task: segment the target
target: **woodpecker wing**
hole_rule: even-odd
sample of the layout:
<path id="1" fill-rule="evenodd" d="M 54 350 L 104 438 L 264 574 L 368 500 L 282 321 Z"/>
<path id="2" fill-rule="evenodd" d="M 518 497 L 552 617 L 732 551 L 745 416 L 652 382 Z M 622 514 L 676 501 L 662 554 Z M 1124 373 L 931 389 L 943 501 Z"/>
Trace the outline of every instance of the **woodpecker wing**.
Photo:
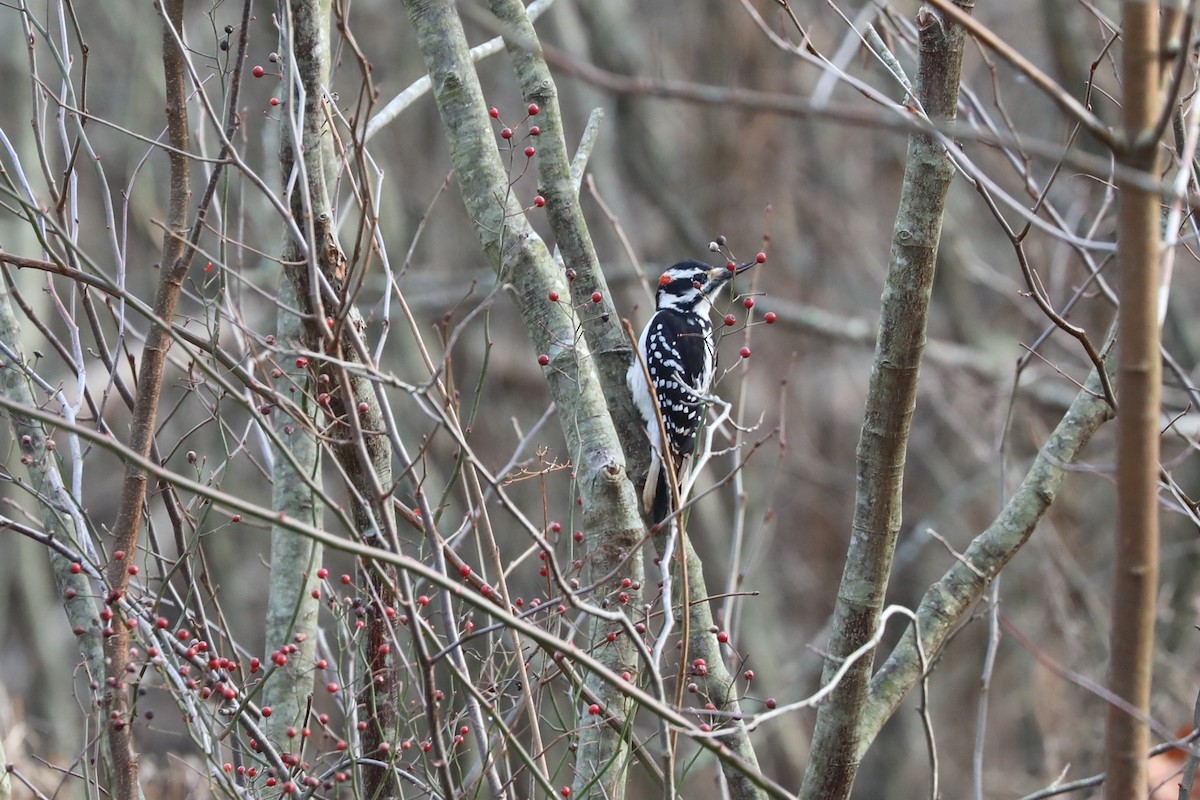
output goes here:
<path id="1" fill-rule="evenodd" d="M 676 459 L 694 452 L 697 432 L 706 410 L 706 398 L 712 383 L 715 364 L 711 324 L 706 317 L 668 309 L 656 312 L 647 330 L 646 363 L 662 414 L 668 445 Z M 649 419 L 647 425 L 655 425 L 657 420 Z"/>

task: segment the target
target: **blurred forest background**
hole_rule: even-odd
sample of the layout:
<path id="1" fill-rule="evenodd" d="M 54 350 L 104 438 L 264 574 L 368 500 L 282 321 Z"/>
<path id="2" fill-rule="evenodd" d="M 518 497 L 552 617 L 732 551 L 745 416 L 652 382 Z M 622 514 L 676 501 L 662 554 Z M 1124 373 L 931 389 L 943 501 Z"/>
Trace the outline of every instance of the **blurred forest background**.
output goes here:
<path id="1" fill-rule="evenodd" d="M 806 52 L 789 17 L 775 0 L 557 0 L 536 23 L 554 69 L 569 147 L 575 147 L 594 108 L 603 111 L 581 201 L 619 313 L 640 329 L 654 307 L 649 291 L 662 269 L 688 257 L 720 262 L 707 244 L 722 233 L 739 259 L 765 249 L 769 262 L 752 273 L 753 314 L 732 298 L 718 308 L 738 319 L 722 341 L 720 393 L 759 442 L 737 481 L 705 496 L 688 523 L 713 591 L 753 593 L 718 608 L 754 681 L 747 702 L 800 699 L 816 690 L 853 509 L 855 452 L 905 155 L 905 127 L 838 71 L 900 103 L 905 94 L 859 36 L 870 22 L 913 76 L 913 2 L 790 2 L 820 59 Z M 926 358 L 907 462 L 904 524 L 887 602 L 912 606 L 999 510 L 1092 366 L 1077 341 L 1054 327 L 1029 295 L 1012 242 L 971 182 L 959 175 L 952 186 L 938 261 Z M 999 592 L 1000 625 L 989 628 L 986 604 L 953 639 L 931 678 L 929 708 L 939 743 L 945 797 L 968 796 L 989 630 L 1000 631 L 990 682 L 982 781 L 986 797 L 1012 797 L 1101 769 L 1104 702 L 1080 683 L 1105 681 L 1113 509 L 1111 430 L 1095 438 L 1029 544 L 1007 568 Z M 456 186 L 439 116 L 428 94 L 372 133 L 382 250 L 395 278 L 390 286 L 376 259 L 356 298 L 383 371 L 410 385 L 428 379 L 397 300 L 401 295 L 467 401 L 472 450 L 493 470 L 519 459 L 531 477 L 509 487 L 530 516 L 573 526 L 574 498 L 569 470 L 538 471 L 569 460 L 559 428 L 542 420 L 551 405 L 534 348 L 481 252 Z M 1092 281 L 1083 253 L 1109 275 L 1115 216 L 1112 191 L 1102 151 L 1082 135 L 1060 163 L 1072 126 L 1044 93 L 991 54 L 967 42 L 960 115 L 975 132 L 1001 131 L 1010 150 L 962 136 L 962 151 L 1016 206 L 1001 211 L 1018 231 L 1043 188 L 1050 187 L 1022 246 L 1047 298 L 1100 344 L 1116 314 L 1111 298 Z M 166 202 L 166 157 L 151 144 L 164 129 L 159 17 L 149 3 L 53 3 L 30 11 L 64 41 L 86 40 L 88 131 L 96 165 L 78 168 L 77 243 L 107 275 L 124 268 L 131 293 L 152 298 Z M 0 721 L 6 753 L 48 793 L 83 745 L 77 652 L 40 544 L 7 532 L 0 537 Z M 235 174 L 218 199 L 232 246 L 209 234 L 185 284 L 179 315 L 197 330 L 255 342 L 274 331 L 282 233 L 278 215 L 252 183 Z M 270 503 L 252 407 L 233 402 L 178 360 L 168 368 L 158 441 L 168 467 L 255 502 Z M 1079 99 L 1086 97 L 1100 118 L 1115 124 L 1118 88 L 1110 2 L 979 2 L 975 16 Z M 1169 730 L 1189 724 L 1195 694 L 1197 527 L 1175 498 L 1164 497 L 1163 567 L 1153 714 Z M 260 656 L 268 569 L 268 526 L 213 510 L 198 525 L 204 572 L 217 590 L 231 637 Z M 12 179 L 15 152 L 38 198 L 46 197 L 34 136 L 45 136 L 60 176 L 72 143 L 59 140 L 52 113 L 33 129 L 31 49 L 16 6 L 0 7 L 0 160 Z M 244 79 L 237 142 L 243 159 L 272 187 L 279 186 L 280 87 L 273 5 L 257 5 L 246 66 L 263 65 L 265 76 Z M 425 73 L 407 18 L 396 2 L 355 0 L 345 23 L 380 95 L 374 113 Z M 918 797 L 929 779 L 920 722 L 912 696 L 866 756 L 855 797 Z M 139 739 L 148 796 L 206 796 L 209 790 L 168 699 L 150 696 L 155 732 Z M 462 517 L 463 499 L 452 483 L 457 447 L 420 403 L 399 389 L 391 399 L 404 437 L 422 452 L 421 478 L 452 529 Z M 1200 338 L 1191 316 L 1200 296 L 1194 251 L 1179 248 L 1165 327 L 1165 345 L 1184 373 L 1194 377 Z M 787 787 L 799 786 L 815 713 L 804 711 L 775 720 L 753 733 L 763 771 Z M 220 0 L 187 4 L 187 40 L 207 82 L 230 69 L 224 26 L 238 23 L 240 7 Z M 1197 479 L 1193 450 L 1200 414 L 1169 373 L 1164 467 L 1187 491 Z M 121 463 L 111 451 L 86 454 L 85 512 L 102 529 L 116 514 Z M 589 65 L 621 75 L 716 86 L 728 99 L 704 103 L 615 90 L 596 81 Z M 525 104 L 503 50 L 479 65 L 486 96 L 509 125 L 525 118 Z M 41 272 L 5 268 L 28 308 L 60 336 L 65 328 Z M 17 446 L 0 433 L 0 511 L 11 518 L 27 507 Z M 351 116 L 362 78 L 349 43 L 335 33 L 332 93 Z M 42 247 L 10 198 L 0 202 L 0 249 L 37 258 Z M 25 352 L 45 355 L 41 375 L 74 393 L 75 379 L 30 320 L 22 320 Z M 459 4 L 473 45 L 497 35 L 483 4 Z M 513 592 L 533 598 L 540 591 L 536 557 L 512 570 Z M 755 108 L 754 91 L 806 100 L 804 115 Z M 85 354 L 88 385 L 98 398 L 112 390 L 93 343 Z M 497 515 L 497 536 L 512 553 L 530 545 L 523 532 Z M 532 171 L 513 184 L 522 205 L 530 205 L 539 188 Z M 738 454 L 717 457 L 701 488 L 724 476 Z M 335 574 L 352 569 L 351 558 L 330 552 L 324 564 Z M 109 422 L 120 433 L 128 412 L 110 397 Z M 717 797 L 712 781 L 697 778 L 689 797 Z M 40 42 L 31 48 L 45 77 L 55 73 Z M 220 147 L 204 132 L 195 146 L 212 158 Z M 116 207 L 110 224 L 100 198 L 103 180 Z M 85 313 L 63 283 L 68 317 Z M 775 325 L 742 326 L 769 311 L 779 315 Z M 338 207 L 340 224 L 353 229 L 358 212 Z M 888 652 L 902 628 L 894 621 L 881 649 Z M 745 524 L 732 550 L 731 519 Z M 219 251 L 224 269 L 203 270 Z"/>

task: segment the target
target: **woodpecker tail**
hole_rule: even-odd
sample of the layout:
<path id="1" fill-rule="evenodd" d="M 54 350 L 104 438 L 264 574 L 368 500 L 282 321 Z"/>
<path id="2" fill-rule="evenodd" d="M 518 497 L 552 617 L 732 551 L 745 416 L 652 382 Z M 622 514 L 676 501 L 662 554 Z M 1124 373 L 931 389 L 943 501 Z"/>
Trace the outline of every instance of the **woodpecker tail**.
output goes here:
<path id="1" fill-rule="evenodd" d="M 667 518 L 674 510 L 668 472 L 658 452 L 652 451 L 650 463 L 643 492 L 643 506 L 649 514 L 652 524 L 657 525 Z M 683 483 L 689 472 L 691 457 L 675 455 L 675 465 L 677 472 L 677 482 L 681 490 Z"/>
<path id="2" fill-rule="evenodd" d="M 668 478 L 667 469 L 661 468 L 656 471 L 655 491 L 651 505 L 649 506 L 652 523 L 657 525 L 669 516 L 672 510 L 672 498 Z M 649 475 L 646 483 L 649 485 Z"/>

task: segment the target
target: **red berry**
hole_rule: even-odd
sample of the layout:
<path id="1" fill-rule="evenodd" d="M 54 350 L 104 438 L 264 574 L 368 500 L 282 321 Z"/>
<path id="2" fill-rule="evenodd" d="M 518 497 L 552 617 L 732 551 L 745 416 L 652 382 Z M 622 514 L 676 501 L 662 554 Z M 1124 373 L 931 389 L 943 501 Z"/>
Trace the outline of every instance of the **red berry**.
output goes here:
<path id="1" fill-rule="evenodd" d="M 334 694 L 338 692 L 340 687 L 336 682 L 331 682 L 327 684 L 326 690 L 331 694 Z"/>
<path id="2" fill-rule="evenodd" d="M 540 195 L 536 195 L 533 201 L 534 206 L 540 208 L 544 207 L 546 202 L 544 197 Z"/>
<path id="3" fill-rule="evenodd" d="M 737 268 L 737 264 L 729 260 L 726 265 L 727 270 L 730 272 L 736 272 Z"/>
<path id="4" fill-rule="evenodd" d="M 234 523 L 238 523 L 240 522 L 242 518 L 240 514 L 233 514 L 230 520 Z"/>
<path id="5" fill-rule="evenodd" d="M 585 539 L 583 531 L 574 531 L 573 537 L 575 541 L 581 543 Z"/>
<path id="6" fill-rule="evenodd" d="M 488 112 L 490 117 L 494 119 L 498 119 L 500 115 L 499 109 L 495 107 L 491 107 Z"/>
<path id="7" fill-rule="evenodd" d="M 424 606 L 428 606 L 430 602 L 430 598 L 426 595 L 422 595 L 417 598 L 418 605 Z"/>
<path id="8" fill-rule="evenodd" d="M 263 717 L 270 717 L 273 712 L 272 708 L 269 706 L 265 706 L 261 708 L 261 713 Z"/>
<path id="9" fill-rule="evenodd" d="M 755 674 L 753 670 L 746 670 L 743 674 L 744 679 L 748 682 L 753 681 L 755 677 Z"/>
<path id="10" fill-rule="evenodd" d="M 114 560 L 119 561 L 123 560 L 125 557 L 125 551 L 121 550 L 118 550 L 113 553 Z"/>
<path id="11" fill-rule="evenodd" d="M 130 565 L 127 569 L 128 574 L 132 576 L 136 576 L 139 571 L 139 567 L 136 565 Z"/>
<path id="12" fill-rule="evenodd" d="M 73 562 L 69 568 L 70 573 L 78 575 L 82 572 L 82 565 L 78 562 Z"/>
<path id="13" fill-rule="evenodd" d="M 459 569 L 460 577 L 467 578 L 472 573 L 472 569 L 468 564 L 463 564 Z"/>
<path id="14" fill-rule="evenodd" d="M 728 643 L 729 639 L 728 632 L 722 631 L 717 634 L 717 638 L 718 642 L 723 644 Z"/>
<path id="15" fill-rule="evenodd" d="M 599 704 L 594 703 L 589 706 L 588 711 L 589 714 L 595 716 L 601 714 L 601 708 Z"/>
<path id="16" fill-rule="evenodd" d="M 317 577 L 323 580 L 328 577 L 329 572 L 327 568 L 322 567 L 317 570 Z"/>
<path id="17" fill-rule="evenodd" d="M 756 256 L 756 263 L 761 264 L 766 263 L 767 259 L 765 252 L 759 252 Z"/>
<path id="18" fill-rule="evenodd" d="M 81 625 L 76 625 L 73 629 L 74 635 L 78 636 L 82 636 L 87 630 Z"/>
<path id="19" fill-rule="evenodd" d="M 531 158 L 535 155 L 536 151 L 533 146 L 527 146 L 524 151 L 527 158 Z"/>
<path id="20" fill-rule="evenodd" d="M 550 532 L 556 534 L 561 532 L 562 528 L 561 524 L 556 521 L 552 521 L 549 526 Z"/>
<path id="21" fill-rule="evenodd" d="M 252 68 L 252 75 L 256 78 L 260 78 L 264 76 L 265 72 L 264 68 L 260 65 L 257 65 Z"/>
<path id="22" fill-rule="evenodd" d="M 766 708 L 770 709 L 774 709 L 777 705 L 777 701 L 773 698 L 768 698 L 765 702 Z"/>
<path id="23" fill-rule="evenodd" d="M 530 136 L 540 136 L 541 131 L 539 126 L 534 125 L 530 127 L 529 132 Z"/>
<path id="24" fill-rule="evenodd" d="M 544 367 L 549 365 L 550 361 L 549 355 L 544 354 L 539 355 L 537 360 L 538 364 Z"/>
<path id="25" fill-rule="evenodd" d="M 347 574 L 343 574 L 340 578 L 340 582 L 344 585 L 349 585 L 351 582 L 351 576 Z"/>
<path id="26" fill-rule="evenodd" d="M 563 786 L 561 790 L 561 795 L 565 798 L 570 797 L 571 793 L 571 788 L 567 786 Z"/>
<path id="27" fill-rule="evenodd" d="M 732 314 L 727 314 L 724 318 L 724 324 L 727 326 L 733 326 L 737 323 L 736 317 Z"/>
<path id="28" fill-rule="evenodd" d="M 507 140 L 512 138 L 513 132 L 511 128 L 506 127 L 501 130 L 500 134 L 501 138 Z"/>
<path id="29" fill-rule="evenodd" d="M 555 291 L 550 291 L 548 294 L 548 300 L 551 302 L 557 303 L 560 298 L 559 294 Z"/>
<path id="30" fill-rule="evenodd" d="M 535 116 L 539 114 L 540 110 L 539 106 L 535 103 L 530 103 L 527 109 L 529 116 Z"/>
<path id="31" fill-rule="evenodd" d="M 602 294 L 598 291 L 592 293 L 591 297 L 592 303 L 600 303 L 603 298 Z"/>
<path id="32" fill-rule="evenodd" d="M 279 98 L 273 97 L 272 97 L 269 102 L 271 106 L 277 106 L 281 103 L 280 102 Z"/>
<path id="33" fill-rule="evenodd" d="M 743 304 L 746 309 L 752 309 L 755 304 L 755 299 L 752 297 L 744 297 Z"/>
<path id="34" fill-rule="evenodd" d="M 751 355 L 751 351 L 749 347 L 742 347 L 739 351 L 740 356 L 744 359 L 748 359 Z"/>
<path id="35" fill-rule="evenodd" d="M 777 314 L 774 312 L 767 312 L 764 316 L 764 321 L 768 324 L 774 324 L 777 319 Z"/>

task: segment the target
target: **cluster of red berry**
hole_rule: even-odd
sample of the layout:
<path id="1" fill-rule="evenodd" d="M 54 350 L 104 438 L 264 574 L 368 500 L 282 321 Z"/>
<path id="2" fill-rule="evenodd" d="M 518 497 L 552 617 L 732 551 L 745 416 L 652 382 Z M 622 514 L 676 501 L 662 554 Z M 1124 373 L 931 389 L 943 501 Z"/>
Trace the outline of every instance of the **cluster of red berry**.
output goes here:
<path id="1" fill-rule="evenodd" d="M 515 154 L 518 146 L 514 141 L 519 130 L 528 123 L 529 125 L 525 139 L 534 139 L 541 135 L 541 127 L 535 124 L 529 124 L 531 120 L 539 115 L 541 110 L 537 103 L 530 103 L 526 110 L 526 116 L 521 122 L 514 126 L 507 125 L 503 122 L 499 108 L 492 106 L 488 111 L 489 116 L 502 126 L 499 135 L 501 139 L 507 146 L 510 152 Z M 523 167 L 528 168 L 528 160 L 535 157 L 537 150 L 531 142 L 522 149 L 527 161 Z M 545 198 L 539 194 L 533 198 L 532 207 L 541 208 L 545 206 Z"/>

